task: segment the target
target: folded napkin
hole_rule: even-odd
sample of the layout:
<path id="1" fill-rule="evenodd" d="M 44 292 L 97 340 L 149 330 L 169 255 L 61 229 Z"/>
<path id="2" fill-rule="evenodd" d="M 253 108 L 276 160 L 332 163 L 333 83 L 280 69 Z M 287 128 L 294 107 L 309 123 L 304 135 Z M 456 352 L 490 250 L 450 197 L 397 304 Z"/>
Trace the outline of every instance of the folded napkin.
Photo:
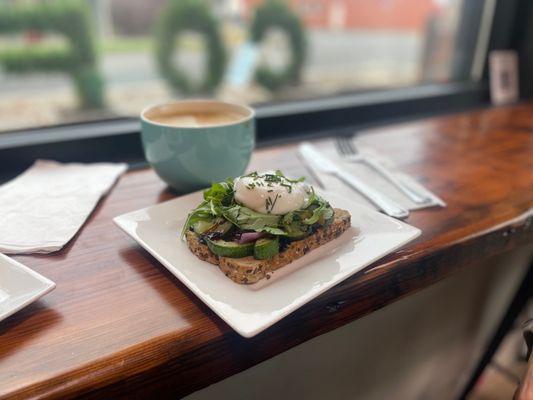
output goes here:
<path id="1" fill-rule="evenodd" d="M 39 253 L 49 253 L 61 249 L 79 230 L 94 208 L 101 197 L 106 194 L 117 179 L 127 168 L 126 164 L 97 163 L 93 164 L 64 164 L 52 161 L 38 160 L 26 171 L 16 178 L 0 187 L 0 252 L 8 254 Z"/>

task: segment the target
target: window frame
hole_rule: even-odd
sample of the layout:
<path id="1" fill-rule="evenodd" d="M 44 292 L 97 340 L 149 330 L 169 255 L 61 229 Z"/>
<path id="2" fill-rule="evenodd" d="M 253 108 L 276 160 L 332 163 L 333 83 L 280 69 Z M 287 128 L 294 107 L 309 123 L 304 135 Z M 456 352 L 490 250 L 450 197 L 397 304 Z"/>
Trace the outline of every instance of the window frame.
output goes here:
<path id="1" fill-rule="evenodd" d="M 485 67 L 479 83 L 465 79 L 464 70 L 456 71 L 457 83 L 435 84 L 343 94 L 314 99 L 257 105 L 257 142 L 259 147 L 324 136 L 350 134 L 371 127 L 419 118 L 489 106 L 488 75 L 486 69 L 488 51 L 508 44 L 513 34 L 513 23 L 521 4 L 528 0 L 492 0 L 496 1 L 484 63 Z M 140 124 L 136 118 L 117 118 L 96 121 L 20 130 L 0 134 L 0 181 L 10 178 L 29 166 L 38 158 L 49 158 L 64 162 L 124 161 L 133 167 L 146 165 L 139 136 Z M 468 0 L 463 18 L 470 22 L 484 0 Z M 470 54 L 473 58 L 479 32 L 479 28 L 469 33 L 462 45 L 468 47 Z"/>

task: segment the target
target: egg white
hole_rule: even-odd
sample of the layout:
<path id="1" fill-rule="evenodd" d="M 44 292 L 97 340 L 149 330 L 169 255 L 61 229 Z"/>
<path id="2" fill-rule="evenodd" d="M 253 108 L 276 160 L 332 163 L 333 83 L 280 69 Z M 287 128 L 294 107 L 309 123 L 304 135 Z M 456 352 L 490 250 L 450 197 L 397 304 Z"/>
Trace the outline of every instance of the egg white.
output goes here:
<path id="1" fill-rule="evenodd" d="M 302 182 L 292 183 L 283 178 L 278 182 L 268 182 L 265 178 L 265 174 L 274 174 L 271 172 L 264 172 L 255 177 L 246 175 L 235 179 L 234 186 L 235 198 L 236 202 L 257 212 L 264 214 L 269 214 L 282 215 L 302 208 L 306 205 L 310 195 L 311 189 L 309 185 Z"/>

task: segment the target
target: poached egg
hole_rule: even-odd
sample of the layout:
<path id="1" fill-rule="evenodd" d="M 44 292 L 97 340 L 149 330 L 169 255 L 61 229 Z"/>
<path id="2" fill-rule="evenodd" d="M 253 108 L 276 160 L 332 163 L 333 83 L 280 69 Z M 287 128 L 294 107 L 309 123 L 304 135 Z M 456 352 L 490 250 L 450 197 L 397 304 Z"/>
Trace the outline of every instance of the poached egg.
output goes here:
<path id="1" fill-rule="evenodd" d="M 264 214 L 269 214 L 282 215 L 303 208 L 307 203 L 312 192 L 311 187 L 306 183 L 292 181 L 281 175 L 270 171 L 260 173 L 252 173 L 235 179 L 234 184 L 234 194 L 236 202 L 257 212 Z"/>

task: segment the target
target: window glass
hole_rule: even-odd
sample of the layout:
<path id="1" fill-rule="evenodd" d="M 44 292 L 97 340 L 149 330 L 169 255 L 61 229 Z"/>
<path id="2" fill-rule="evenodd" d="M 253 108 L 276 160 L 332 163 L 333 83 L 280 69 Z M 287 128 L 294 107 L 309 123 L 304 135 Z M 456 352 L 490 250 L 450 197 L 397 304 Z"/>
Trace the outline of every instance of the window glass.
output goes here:
<path id="1" fill-rule="evenodd" d="M 115 0 L 59 1 L 3 0 L 0 10 L 0 131 L 126 116 L 137 116 L 142 108 L 151 103 L 187 97 L 213 97 L 251 104 L 318 98 L 343 93 L 453 81 L 452 65 L 457 57 L 456 43 L 463 7 L 462 0 Z"/>

